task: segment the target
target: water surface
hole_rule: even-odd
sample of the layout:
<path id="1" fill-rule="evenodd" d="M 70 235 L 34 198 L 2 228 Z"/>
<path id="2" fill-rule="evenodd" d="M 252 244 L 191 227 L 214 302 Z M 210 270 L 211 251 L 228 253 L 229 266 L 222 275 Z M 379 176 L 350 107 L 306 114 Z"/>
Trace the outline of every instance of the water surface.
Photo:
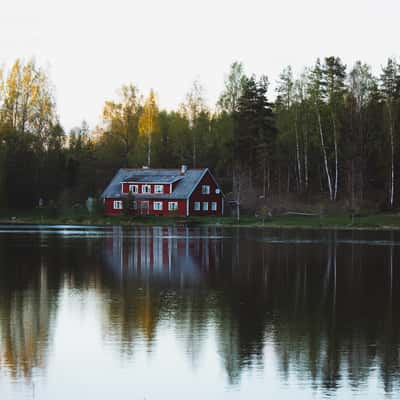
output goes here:
<path id="1" fill-rule="evenodd" d="M 400 234 L 392 232 L 310 231 L 295 230 L 144 227 L 140 228 L 61 226 L 0 226 L 0 399 L 5 399 L 168 399 L 283 399 L 358 398 L 363 399 L 400 398 L 400 273 L 399 268 Z"/>

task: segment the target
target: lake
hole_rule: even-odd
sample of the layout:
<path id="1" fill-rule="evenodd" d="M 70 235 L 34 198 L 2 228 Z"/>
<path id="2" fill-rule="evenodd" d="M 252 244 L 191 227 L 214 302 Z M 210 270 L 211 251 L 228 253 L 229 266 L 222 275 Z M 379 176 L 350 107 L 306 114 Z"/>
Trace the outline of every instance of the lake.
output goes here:
<path id="1" fill-rule="evenodd" d="M 43 400 L 118 399 L 290 399 L 363 399 L 400 398 L 400 273 L 399 268 L 400 232 L 289 230 L 201 227 L 188 228 L 159 227 L 0 226 L 0 400 L 37 399 Z"/>

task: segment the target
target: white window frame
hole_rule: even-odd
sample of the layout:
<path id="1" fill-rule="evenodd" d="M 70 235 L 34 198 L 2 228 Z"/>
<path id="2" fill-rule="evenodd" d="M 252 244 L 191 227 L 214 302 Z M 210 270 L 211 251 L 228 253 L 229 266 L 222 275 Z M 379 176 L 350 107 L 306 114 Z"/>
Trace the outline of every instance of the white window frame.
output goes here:
<path id="1" fill-rule="evenodd" d="M 217 211 L 217 202 L 211 202 L 211 211 Z"/>
<path id="2" fill-rule="evenodd" d="M 173 201 L 169 201 L 171 202 L 168 202 L 168 211 L 177 211 L 178 209 L 178 202 Z"/>
<path id="3" fill-rule="evenodd" d="M 209 195 L 210 193 L 210 185 L 202 185 L 202 194 Z"/>
<path id="4" fill-rule="evenodd" d="M 129 189 L 128 191 L 132 193 L 138 193 L 138 185 L 133 184 L 129 184 Z"/>
<path id="5" fill-rule="evenodd" d="M 143 193 L 147 194 L 151 193 L 151 185 L 145 184 L 143 185 L 142 186 L 142 195 Z M 144 189 L 146 189 L 144 188 L 149 189 L 145 191 Z"/>
<path id="6" fill-rule="evenodd" d="M 194 211 L 201 211 L 201 203 L 197 201 L 195 201 L 194 204 Z"/>
<path id="7" fill-rule="evenodd" d="M 162 211 L 163 209 L 163 202 L 161 201 L 154 201 L 153 204 L 153 210 L 156 211 Z"/>
<path id="8" fill-rule="evenodd" d="M 202 211 L 207 211 L 209 210 L 209 206 L 208 202 L 203 202 L 202 205 Z"/>
<path id="9" fill-rule="evenodd" d="M 113 209 L 116 210 L 121 210 L 123 209 L 122 200 L 114 200 L 113 203 Z"/>
<path id="10" fill-rule="evenodd" d="M 155 185 L 154 192 L 158 194 L 163 194 L 164 192 L 164 186 L 162 185 Z"/>

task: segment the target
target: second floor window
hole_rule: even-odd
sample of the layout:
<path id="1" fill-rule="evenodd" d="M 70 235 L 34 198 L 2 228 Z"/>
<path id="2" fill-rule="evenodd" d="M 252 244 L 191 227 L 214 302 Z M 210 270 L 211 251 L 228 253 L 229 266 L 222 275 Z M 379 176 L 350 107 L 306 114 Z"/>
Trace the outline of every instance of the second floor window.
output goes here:
<path id="1" fill-rule="evenodd" d="M 129 192 L 134 193 L 138 193 L 138 185 L 129 185 Z"/>
<path id="2" fill-rule="evenodd" d="M 151 189 L 150 185 L 142 185 L 142 193 L 150 193 Z"/>
<path id="3" fill-rule="evenodd" d="M 163 193 L 163 185 L 155 185 L 155 193 Z"/>
<path id="4" fill-rule="evenodd" d="M 202 194 L 210 194 L 210 185 L 202 185 Z"/>

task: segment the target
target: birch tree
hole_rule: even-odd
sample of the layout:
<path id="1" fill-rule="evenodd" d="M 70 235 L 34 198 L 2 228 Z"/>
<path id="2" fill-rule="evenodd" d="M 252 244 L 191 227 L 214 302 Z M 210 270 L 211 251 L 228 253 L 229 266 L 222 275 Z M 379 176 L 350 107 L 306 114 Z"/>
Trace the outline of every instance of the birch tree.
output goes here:
<path id="1" fill-rule="evenodd" d="M 155 94 L 153 90 L 151 90 L 149 96 L 146 100 L 141 114 L 139 118 L 139 135 L 144 135 L 147 139 L 148 144 L 147 155 L 147 164 L 150 168 L 151 164 L 151 152 L 152 136 L 158 128 L 158 115 L 159 113 Z"/>
<path id="2" fill-rule="evenodd" d="M 287 66 L 283 71 L 280 76 L 277 90 L 280 97 L 280 102 L 283 107 L 283 118 L 280 118 L 282 127 L 283 124 L 283 129 L 286 130 L 289 137 L 294 136 L 295 150 L 295 166 L 298 190 L 299 191 L 303 191 L 303 178 L 300 143 L 299 132 L 300 127 L 299 126 L 299 105 L 295 98 L 295 84 L 291 67 Z"/>
<path id="3" fill-rule="evenodd" d="M 204 93 L 204 89 L 202 85 L 196 80 L 190 90 L 186 96 L 185 102 L 181 104 L 181 112 L 185 115 L 189 122 L 189 126 L 191 135 L 192 147 L 192 161 L 193 167 L 197 167 L 198 155 L 198 146 L 201 139 L 202 132 L 196 126 L 201 115 L 202 114 L 207 113 L 207 108 L 205 104 Z"/>
<path id="4" fill-rule="evenodd" d="M 389 136 L 390 148 L 390 171 L 389 198 L 389 205 L 392 209 L 394 205 L 395 181 L 395 145 L 396 147 L 395 135 L 397 127 L 396 122 L 398 118 L 398 111 L 400 95 L 400 80 L 399 65 L 395 59 L 389 58 L 385 67 L 382 68 L 381 81 L 381 88 L 385 105 L 387 124 L 387 128 Z"/>
<path id="5" fill-rule="evenodd" d="M 123 162 L 126 167 L 129 163 L 129 153 L 133 148 L 134 140 L 137 135 L 138 121 L 141 109 L 141 98 L 137 88 L 131 84 L 125 85 L 119 90 L 119 101 L 106 101 L 102 113 L 103 121 L 105 124 L 105 134 L 115 138 L 122 143 L 123 149 Z"/>
<path id="6" fill-rule="evenodd" d="M 342 64 L 340 58 L 336 57 L 326 57 L 323 69 L 324 84 L 326 85 L 326 90 L 328 106 L 332 125 L 334 152 L 334 161 L 335 169 L 333 195 L 333 200 L 336 200 L 338 191 L 339 173 L 339 150 L 338 145 L 340 126 L 339 114 L 343 104 L 345 89 L 346 66 Z"/>
<path id="7" fill-rule="evenodd" d="M 330 200 L 334 200 L 334 191 L 328 157 L 328 153 L 326 140 L 326 136 L 322 122 L 321 110 L 324 105 L 324 100 L 326 97 L 326 91 L 323 80 L 323 71 L 319 60 L 318 58 L 315 67 L 310 71 L 307 91 L 312 103 L 317 122 L 317 127 L 319 134 L 324 167 L 329 193 Z"/>

